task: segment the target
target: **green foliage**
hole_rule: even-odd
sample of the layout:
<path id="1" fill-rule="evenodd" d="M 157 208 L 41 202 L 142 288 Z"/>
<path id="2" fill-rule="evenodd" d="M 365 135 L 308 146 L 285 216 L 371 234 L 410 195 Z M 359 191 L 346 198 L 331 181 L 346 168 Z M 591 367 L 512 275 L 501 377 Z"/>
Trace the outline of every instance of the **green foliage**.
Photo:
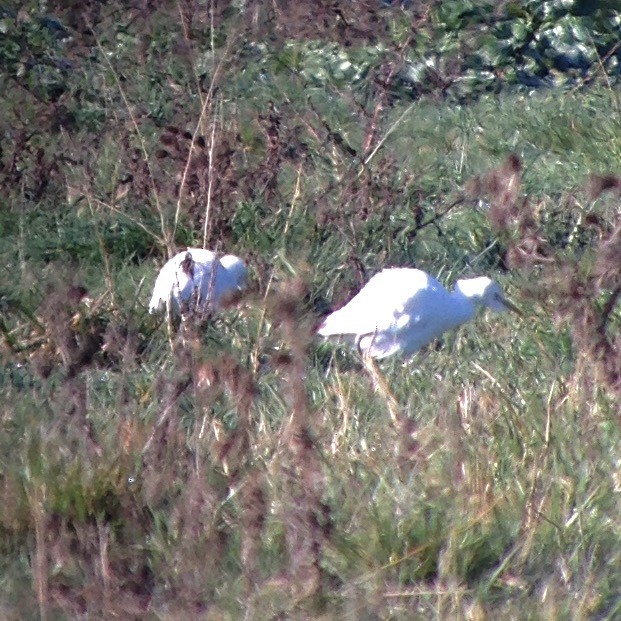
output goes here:
<path id="1" fill-rule="evenodd" d="M 140 9 L 123 3 L 26 3 L 14 12 L 0 8 L 0 61 L 4 101 L 0 130 L 0 373 L 0 452 L 0 617 L 5 618 L 336 618 L 616 618 L 620 607 L 619 544 L 620 435 L 616 376 L 619 326 L 617 241 L 620 162 L 618 11 L 615 3 L 531 1 L 497 4 L 457 0 L 439 3 L 316 3 L 313 21 L 293 2 L 268 15 L 261 3 L 184 3 Z M 389 397 L 369 376 L 356 353 L 342 344 L 315 342 L 313 331 L 321 315 L 345 302 L 370 276 L 386 265 L 413 265 L 447 282 L 484 273 L 499 280 L 525 316 L 480 317 L 408 361 L 388 360 L 380 368 L 400 414 L 391 421 Z M 234 308 L 172 330 L 145 312 L 150 288 L 167 253 L 201 243 L 246 258 L 252 276 L 248 294 Z M 519 176 L 504 162 L 511 152 L 520 158 Z"/>

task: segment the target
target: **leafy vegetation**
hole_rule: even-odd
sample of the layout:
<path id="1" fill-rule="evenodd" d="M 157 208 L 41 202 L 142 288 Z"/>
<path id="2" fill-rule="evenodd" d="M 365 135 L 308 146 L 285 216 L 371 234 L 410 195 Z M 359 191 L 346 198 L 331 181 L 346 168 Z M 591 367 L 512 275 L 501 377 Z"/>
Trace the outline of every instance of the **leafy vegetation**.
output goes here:
<path id="1" fill-rule="evenodd" d="M 617 619 L 621 605 L 620 540 L 621 246 L 618 10 L 615 3 L 549 2 L 235 3 L 182 0 L 177 3 L 26 2 L 0 9 L 3 113 L 0 117 L 0 328 L 1 335 L 0 616 L 4 619 L 144 618 Z M 376 387 L 353 351 L 313 338 L 319 316 L 343 303 L 383 265 L 416 265 L 450 284 L 458 277 L 486 274 L 499 280 L 525 316 L 482 317 L 406 362 L 391 359 L 380 366 L 387 385 Z M 179 247 L 202 245 L 244 256 L 253 275 L 247 295 L 225 313 L 171 329 L 145 312 L 151 286 L 161 263 Z"/>

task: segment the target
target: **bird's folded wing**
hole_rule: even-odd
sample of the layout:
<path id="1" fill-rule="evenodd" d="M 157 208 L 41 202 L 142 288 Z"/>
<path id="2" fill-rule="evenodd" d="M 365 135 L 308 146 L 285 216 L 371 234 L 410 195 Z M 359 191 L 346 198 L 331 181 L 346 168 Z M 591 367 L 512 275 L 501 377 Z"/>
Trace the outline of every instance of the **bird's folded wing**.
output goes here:
<path id="1" fill-rule="evenodd" d="M 169 296 L 171 292 L 174 275 L 174 266 L 169 262 L 163 266 L 157 276 L 154 286 L 151 299 L 149 305 L 149 311 L 152 313 L 159 311 L 168 303 Z"/>
<path id="2" fill-rule="evenodd" d="M 386 269 L 372 277 L 359 293 L 345 306 L 328 316 L 318 331 L 319 335 L 353 334 L 362 335 L 397 328 L 402 315 L 412 304 L 413 298 L 426 289 L 437 285 L 436 281 L 420 270 L 401 268 Z"/>

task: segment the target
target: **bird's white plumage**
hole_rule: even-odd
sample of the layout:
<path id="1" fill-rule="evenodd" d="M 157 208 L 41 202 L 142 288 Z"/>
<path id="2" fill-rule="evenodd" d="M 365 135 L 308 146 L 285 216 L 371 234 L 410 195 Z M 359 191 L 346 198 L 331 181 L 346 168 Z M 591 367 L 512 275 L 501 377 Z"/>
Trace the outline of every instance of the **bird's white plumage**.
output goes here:
<path id="1" fill-rule="evenodd" d="M 406 356 L 412 354 L 444 332 L 469 320 L 474 316 L 477 306 L 484 306 L 500 311 L 512 306 L 505 300 L 499 286 L 488 278 L 482 277 L 457 281 L 454 292 L 449 292 L 434 278 L 420 270 L 409 268 L 390 268 L 376 274 L 349 303 L 327 317 L 317 332 L 323 336 L 341 335 L 353 337 L 362 352 L 374 358 L 383 358 L 399 352 Z"/>
<path id="2" fill-rule="evenodd" d="M 178 313 L 182 303 L 195 299 L 199 310 L 208 307 L 218 309 L 225 295 L 241 290 L 244 286 L 247 272 L 244 262 L 236 256 L 226 255 L 219 257 L 212 251 L 198 248 L 189 248 L 170 259 L 161 269 L 156 279 L 149 307 L 149 313 L 161 311 L 172 301 L 171 310 Z M 214 275 L 214 265 L 216 270 Z"/>

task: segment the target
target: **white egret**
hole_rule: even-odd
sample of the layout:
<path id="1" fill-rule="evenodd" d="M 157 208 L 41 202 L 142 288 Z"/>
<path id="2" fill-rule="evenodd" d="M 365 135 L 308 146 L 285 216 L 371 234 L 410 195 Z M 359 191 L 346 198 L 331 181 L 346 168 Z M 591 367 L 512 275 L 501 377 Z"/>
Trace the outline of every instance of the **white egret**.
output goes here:
<path id="1" fill-rule="evenodd" d="M 355 343 L 364 356 L 379 359 L 398 353 L 408 357 L 444 332 L 472 319 L 480 306 L 502 311 L 509 309 L 519 312 L 504 296 L 498 284 L 486 277 L 458 280 L 452 292 L 447 291 L 438 281 L 421 270 L 410 268 L 388 268 L 375 275 L 350 302 L 327 317 L 318 329 L 318 334 L 325 336 L 341 335 L 347 337 Z"/>
<path id="2" fill-rule="evenodd" d="M 239 291 L 244 288 L 247 271 L 245 264 L 240 258 L 232 255 L 217 256 L 213 251 L 197 248 L 190 248 L 179 253 L 169 260 L 161 269 L 157 277 L 149 305 L 149 312 L 154 313 L 165 309 L 171 303 L 170 311 L 179 314 L 183 303 L 195 305 L 200 310 L 207 308 L 218 309 L 226 295 Z"/>

